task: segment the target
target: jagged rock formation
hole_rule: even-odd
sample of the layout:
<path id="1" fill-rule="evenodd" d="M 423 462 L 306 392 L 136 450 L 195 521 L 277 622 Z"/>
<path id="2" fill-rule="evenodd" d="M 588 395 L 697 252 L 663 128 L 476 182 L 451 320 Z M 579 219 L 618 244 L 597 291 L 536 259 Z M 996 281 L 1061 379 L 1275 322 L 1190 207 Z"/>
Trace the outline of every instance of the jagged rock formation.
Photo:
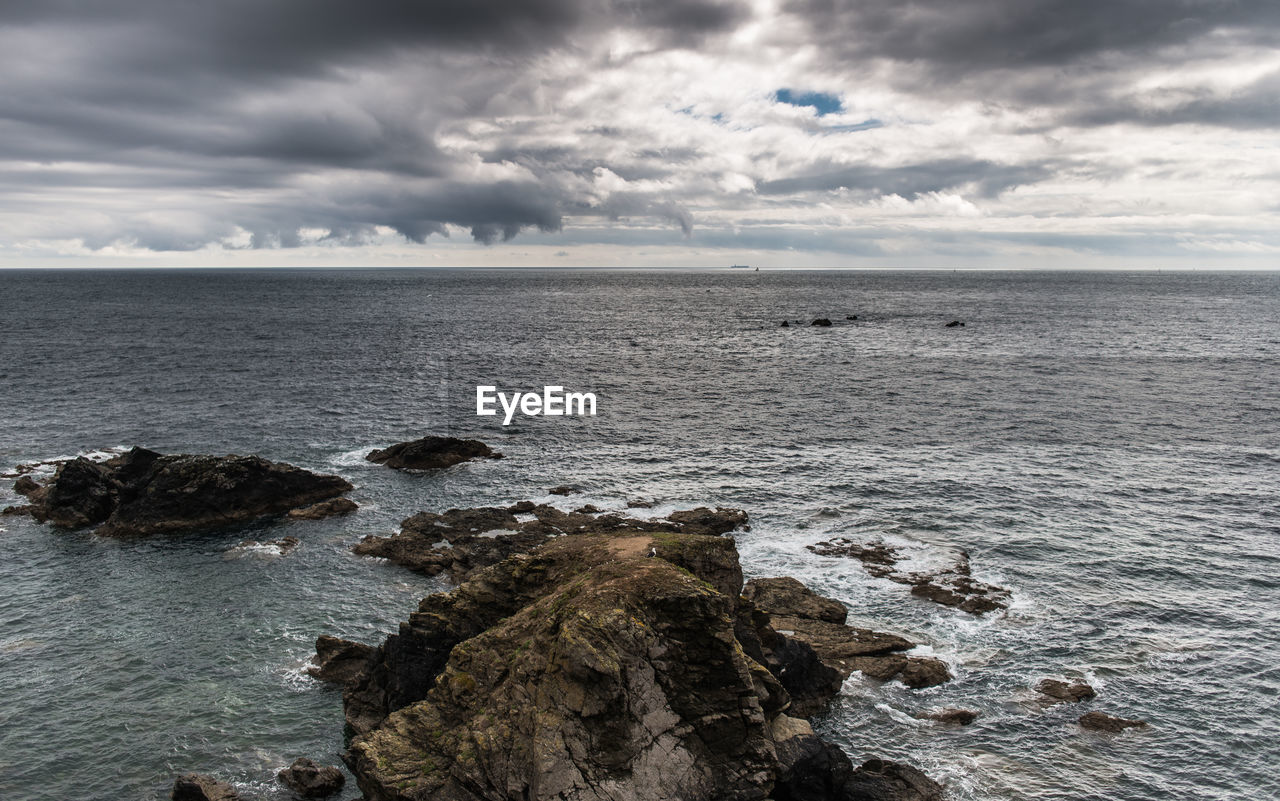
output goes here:
<path id="1" fill-rule="evenodd" d="M 345 497 L 334 498 L 301 508 L 290 510 L 287 515 L 291 519 L 317 520 L 335 516 L 347 515 L 355 511 L 359 508 L 355 502 Z"/>
<path id="2" fill-rule="evenodd" d="M 372 646 L 327 635 L 322 635 L 317 638 L 315 664 L 307 667 L 305 672 L 316 679 L 345 685 L 358 679 L 367 668 L 374 651 Z"/>
<path id="3" fill-rule="evenodd" d="M 81 457 L 62 463 L 48 482 L 41 484 L 25 476 L 15 484 L 15 490 L 29 498 L 35 520 L 71 529 L 97 525 L 96 533 L 106 536 L 131 536 L 190 531 L 239 524 L 338 496 L 352 489 L 352 484 L 337 476 L 318 474 L 286 464 L 271 462 L 256 456 L 165 455 L 136 447 L 125 453 L 100 463 Z"/>
<path id="4" fill-rule="evenodd" d="M 769 616 L 772 629 L 776 632 L 809 645 L 824 665 L 836 672 L 841 682 L 854 671 L 882 681 L 896 679 L 913 688 L 922 688 L 944 683 L 952 678 L 946 664 L 932 657 L 909 657 L 898 653 L 915 647 L 915 643 L 899 636 L 846 626 L 847 609 L 837 601 L 817 595 L 794 578 L 752 579 L 743 590 L 744 597 Z"/>
<path id="5" fill-rule="evenodd" d="M 680 511 L 660 520 L 641 520 L 617 514 L 604 514 L 581 511 L 565 512 L 550 506 L 523 501 L 506 508 L 488 507 L 449 510 L 441 514 L 422 512 L 401 521 L 401 532 L 391 537 L 367 536 L 352 549 L 357 554 L 385 558 L 415 571 L 431 575 L 447 571 L 455 581 L 462 581 L 475 570 L 498 562 L 515 553 L 526 552 L 554 537 L 566 534 L 619 534 L 642 532 L 661 532 L 715 535 L 725 533 L 746 522 L 746 515 L 739 510 L 707 509 Z M 516 515 L 527 517 L 522 522 Z"/>
<path id="6" fill-rule="evenodd" d="M 1048 698 L 1047 705 L 1067 702 L 1076 703 L 1096 697 L 1096 692 L 1092 686 L 1084 682 L 1078 681 L 1066 681 L 1054 679 L 1044 679 L 1037 686 L 1037 691 Z"/>
<path id="7" fill-rule="evenodd" d="M 950 708 L 950 707 L 917 715 L 917 717 L 949 725 L 967 726 L 974 722 L 980 715 L 977 711 L 959 708 Z"/>
<path id="8" fill-rule="evenodd" d="M 476 458 L 502 458 L 502 454 L 495 452 L 488 446 L 477 440 L 466 440 L 449 437 L 427 436 L 417 440 L 393 444 L 387 448 L 374 450 L 366 456 L 366 460 L 398 469 L 413 470 L 422 470 L 446 468 Z"/>
<path id="9" fill-rule="evenodd" d="M 305 758 L 298 758 L 289 766 L 278 772 L 277 779 L 292 790 L 295 794 L 304 798 L 324 798 L 334 794 L 341 790 L 345 783 L 345 777 L 336 766 L 322 766 L 312 760 Z"/>
<path id="10" fill-rule="evenodd" d="M 766 614 L 740 595 L 744 584 L 732 539 L 678 529 L 719 528 L 746 515 L 728 510 L 697 510 L 656 521 L 615 521 L 568 536 L 550 536 L 537 546 L 487 566 L 458 571 L 467 578 L 454 591 L 428 597 L 399 631 L 369 655 L 363 674 L 346 682 L 344 701 L 352 743 L 346 759 L 368 800 L 442 799 L 755 799 L 938 799 L 940 788 L 911 768 L 884 763 L 854 770 L 842 751 L 816 738 L 779 676 L 806 667 L 835 678 L 825 689 L 826 699 L 840 688 L 839 673 L 821 663 L 812 646 L 772 630 Z M 533 511 L 454 510 L 431 521 L 432 528 L 481 528 L 474 524 Z M 834 602 L 804 598 L 801 608 L 836 617 Z M 543 526 L 579 520 L 562 512 L 528 521 Z"/>
<path id="11" fill-rule="evenodd" d="M 932 572 L 902 572 L 895 569 L 901 557 L 899 548 L 882 543 L 857 543 L 845 538 L 835 539 L 807 546 L 809 550 L 821 556 L 854 558 L 860 560 L 869 574 L 910 586 L 912 594 L 943 605 L 957 608 L 975 615 L 1007 608 L 1011 593 L 1006 589 L 974 580 L 971 575 L 971 568 L 968 554 L 961 550 L 953 565 L 945 569 Z"/>

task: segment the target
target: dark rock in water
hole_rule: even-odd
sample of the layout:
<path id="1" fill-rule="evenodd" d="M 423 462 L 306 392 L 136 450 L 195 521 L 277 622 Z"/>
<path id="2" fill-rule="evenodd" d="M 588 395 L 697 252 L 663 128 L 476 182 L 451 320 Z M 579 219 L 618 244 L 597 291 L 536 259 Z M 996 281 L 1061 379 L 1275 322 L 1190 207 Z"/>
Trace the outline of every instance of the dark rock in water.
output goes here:
<path id="1" fill-rule="evenodd" d="M 554 495 L 566 496 L 576 491 L 576 489 L 569 485 L 561 485 L 549 489 L 547 493 Z"/>
<path id="2" fill-rule="evenodd" d="M 565 512 L 549 505 L 534 505 L 527 501 L 505 508 L 488 507 L 449 510 L 441 514 L 423 512 L 402 521 L 400 533 L 390 537 L 367 536 L 352 549 L 356 554 L 385 558 L 418 572 L 433 575 L 446 571 L 457 581 L 464 580 L 470 572 L 496 563 L 516 553 L 528 552 L 552 537 L 568 534 L 678 533 L 716 535 L 728 532 L 744 524 L 748 520 L 744 511 L 728 509 L 700 509 L 674 512 L 667 519 L 641 520 L 617 514 L 579 511 Z M 536 519 L 523 522 L 517 521 L 516 514 L 532 514 Z"/>
<path id="3" fill-rule="evenodd" d="M 449 437 L 428 436 L 417 440 L 394 444 L 386 448 L 372 451 L 366 456 L 366 460 L 398 469 L 421 470 L 446 468 L 475 458 L 502 458 L 502 454 L 494 452 L 485 444 L 476 440 L 465 440 Z"/>
<path id="4" fill-rule="evenodd" d="M 288 518 L 295 519 L 317 520 L 335 516 L 350 514 L 359 508 L 355 502 L 343 497 L 339 497 L 304 507 L 288 511 Z"/>
<path id="5" fill-rule="evenodd" d="M 970 725 L 981 715 L 976 711 L 951 707 L 918 715 L 922 719 L 933 720 L 944 724 L 964 726 Z"/>
<path id="6" fill-rule="evenodd" d="M 329 766 L 322 766 L 307 758 L 299 758 L 288 767 L 278 772 L 277 779 L 303 798 L 323 798 L 334 794 L 341 790 L 345 783 L 345 777 L 337 767 Z"/>
<path id="7" fill-rule="evenodd" d="M 760 650 L 751 602 L 739 600 L 743 582 L 733 539 L 661 529 L 643 531 L 622 527 L 551 538 L 539 547 L 474 572 L 454 591 L 425 598 L 418 611 L 376 651 L 366 674 L 343 695 L 352 741 L 346 758 L 367 800 L 517 798 L 533 801 L 567 798 L 590 801 L 621 798 L 742 799 L 858 798 L 853 786 L 872 788 L 915 777 L 907 771 L 853 772 L 844 754 L 815 737 L 809 725 L 786 714 L 792 701 L 776 675 L 749 654 Z M 670 518 L 649 525 L 677 526 Z"/>
<path id="8" fill-rule="evenodd" d="M 29 476 L 23 476 L 16 481 L 13 487 L 14 491 L 34 501 L 37 499 L 31 497 L 33 493 L 44 493 L 43 486 Z"/>
<path id="9" fill-rule="evenodd" d="M 369 667 L 375 648 L 364 644 L 327 635 L 321 635 L 316 642 L 315 664 L 306 668 L 305 673 L 319 680 L 344 685 L 353 684 Z"/>
<path id="10" fill-rule="evenodd" d="M 288 536 L 276 541 L 261 542 L 256 540 L 243 540 L 227 552 L 227 557 L 238 557 L 250 554 L 256 554 L 268 556 L 283 556 L 289 554 L 302 543 L 297 537 Z"/>
<path id="11" fill-rule="evenodd" d="M 846 317 L 846 320 L 859 320 L 858 315 L 850 315 Z"/>
<path id="12" fill-rule="evenodd" d="M 944 795 L 941 786 L 917 769 L 909 765 L 877 759 L 872 759 L 863 763 L 852 775 L 844 787 L 844 798 L 860 801 L 943 801 Z"/>
<path id="13" fill-rule="evenodd" d="M 181 775 L 177 778 L 171 791 L 170 798 L 174 801 L 240 801 L 240 798 L 232 786 L 206 775 L 193 773 Z"/>
<path id="14" fill-rule="evenodd" d="M 2 510 L 0 510 L 0 516 L 20 516 L 25 515 L 29 516 L 33 514 L 35 507 L 31 504 L 26 504 L 22 505 L 16 505 L 7 506 Z"/>
<path id="15" fill-rule="evenodd" d="M 642 508 L 646 509 L 651 508 L 655 505 L 653 501 L 641 499 L 628 500 L 626 506 L 629 508 Z"/>
<path id="16" fill-rule="evenodd" d="M 844 538 L 835 539 L 808 546 L 809 550 L 819 555 L 833 557 L 838 556 L 859 559 L 868 573 L 910 586 L 912 595 L 974 614 L 980 614 L 1008 607 L 1011 594 L 1008 590 L 972 579 L 968 554 L 961 550 L 953 566 L 930 573 L 902 572 L 895 569 L 900 557 L 900 548 L 882 543 L 857 543 Z"/>
<path id="17" fill-rule="evenodd" d="M 573 511 L 578 514 L 598 514 L 604 511 L 592 504 L 586 504 Z"/>
<path id="18" fill-rule="evenodd" d="M 951 674 L 945 663 L 931 657 L 908 657 L 899 653 L 915 647 L 914 643 L 900 636 L 843 625 L 847 610 L 837 601 L 819 596 L 793 578 L 754 579 L 746 583 L 742 596 L 768 617 L 772 631 L 787 638 L 799 641 L 810 647 L 821 661 L 839 677 L 835 688 L 855 670 L 871 678 L 883 681 L 896 679 L 914 689 L 932 686 L 951 680 Z M 814 693 L 798 693 L 804 697 Z"/>
<path id="19" fill-rule="evenodd" d="M 826 327 L 830 327 L 832 324 L 831 320 L 827 318 L 817 318 L 812 321 L 811 326 Z"/>
<path id="20" fill-rule="evenodd" d="M 44 486 L 22 486 L 33 505 L 32 515 L 40 522 L 47 521 L 64 528 L 77 528 L 100 524 L 97 533 L 106 536 L 128 536 L 193 531 L 243 523 L 337 496 L 350 490 L 353 485 L 338 476 L 316 474 L 306 470 L 252 456 L 163 455 L 141 448 L 134 449 L 99 464 L 82 457 L 62 463 Z"/>
<path id="21" fill-rule="evenodd" d="M 789 323 L 787 320 L 783 320 L 781 323 L 780 327 L 789 327 Z"/>
<path id="22" fill-rule="evenodd" d="M 1096 697 L 1096 692 L 1089 684 L 1077 681 L 1069 683 L 1065 681 L 1053 679 L 1044 679 L 1037 686 L 1037 691 L 1051 699 L 1050 703 L 1071 702 L 1075 703 Z"/>
<path id="23" fill-rule="evenodd" d="M 956 320 L 946 323 L 945 327 L 949 328 L 960 327 L 964 327 L 966 323 Z"/>
<path id="24" fill-rule="evenodd" d="M 1096 711 L 1091 711 L 1081 716 L 1078 721 L 1080 726 L 1085 729 L 1114 733 L 1118 733 L 1128 728 L 1144 727 L 1148 725 L 1145 721 L 1126 719 L 1115 717 Z"/>

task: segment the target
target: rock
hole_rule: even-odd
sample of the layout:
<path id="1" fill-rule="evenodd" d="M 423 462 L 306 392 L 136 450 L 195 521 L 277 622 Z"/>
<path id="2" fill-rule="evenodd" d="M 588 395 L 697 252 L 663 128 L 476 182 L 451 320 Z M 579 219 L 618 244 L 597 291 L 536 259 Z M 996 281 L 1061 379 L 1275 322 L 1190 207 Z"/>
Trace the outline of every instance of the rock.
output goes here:
<path id="1" fill-rule="evenodd" d="M 915 647 L 914 643 L 900 636 L 843 625 L 846 611 L 839 602 L 816 595 L 793 578 L 777 579 L 754 579 L 746 583 L 742 596 L 768 617 L 768 625 L 774 633 L 809 645 L 823 665 L 835 672 L 841 682 L 855 671 L 880 681 L 896 679 L 914 690 L 950 681 L 951 675 L 945 663 L 931 657 L 908 657 L 899 653 Z M 794 688 L 784 679 L 788 691 L 803 698 L 817 699 L 821 693 Z M 761 634 L 761 640 L 768 646 L 769 634 Z M 805 704 L 806 711 L 813 704 Z"/>
<path id="2" fill-rule="evenodd" d="M 449 510 L 441 514 L 423 512 L 401 521 L 401 532 L 391 537 L 367 536 L 352 549 L 357 554 L 385 558 L 418 572 L 433 575 L 446 571 L 459 582 L 474 570 L 494 564 L 516 553 L 528 552 L 552 537 L 565 534 L 682 533 L 710 535 L 722 534 L 744 524 L 748 517 L 741 510 L 704 508 L 674 512 L 665 519 L 641 520 L 620 515 L 585 511 L 565 512 L 549 505 L 523 502 L 506 508 L 488 507 Z M 533 514 L 535 519 L 521 522 L 515 514 Z"/>
<path id="3" fill-rule="evenodd" d="M 307 758 L 299 758 L 288 767 L 278 772 L 277 779 L 303 798 L 323 798 L 334 794 L 341 790 L 345 783 L 345 777 L 337 767 L 329 766 L 322 766 Z"/>
<path id="4" fill-rule="evenodd" d="M 33 493 L 39 493 L 43 492 L 42 486 L 35 480 L 30 477 L 24 475 L 16 481 L 13 487 L 14 491 L 19 494 L 30 498 Z"/>
<path id="5" fill-rule="evenodd" d="M 852 320 L 850 321 L 859 320 L 858 315 L 848 315 L 845 320 Z"/>
<path id="6" fill-rule="evenodd" d="M 31 504 L 25 504 L 23 505 L 13 505 L 4 507 L 0 512 L 0 516 L 20 516 L 25 515 L 29 516 L 33 514 L 35 506 Z"/>
<path id="7" fill-rule="evenodd" d="M 809 550 L 819 555 L 832 557 L 839 556 L 858 559 L 869 574 L 910 586 L 912 595 L 974 614 L 981 614 L 1007 607 L 1012 594 L 1006 589 L 972 579 L 969 557 L 965 551 L 960 551 L 953 565 L 931 573 L 901 572 L 895 569 L 900 557 L 900 548 L 882 543 L 857 543 L 844 538 L 837 538 L 809 546 Z"/>
<path id="8" fill-rule="evenodd" d="M 315 664 L 306 668 L 305 673 L 319 680 L 344 685 L 353 684 L 368 669 L 375 650 L 372 646 L 323 634 L 316 641 L 316 649 Z"/>
<path id="9" fill-rule="evenodd" d="M 977 711 L 950 707 L 918 715 L 922 719 L 933 720 L 943 724 L 965 726 L 970 725 L 980 716 Z"/>
<path id="10" fill-rule="evenodd" d="M 263 542 L 255 540 L 243 540 L 235 546 L 227 551 L 227 557 L 240 557 L 250 554 L 269 557 L 284 556 L 296 549 L 302 543 L 298 538 L 290 536 L 276 541 Z"/>
<path id="11" fill-rule="evenodd" d="M 811 326 L 826 327 L 830 327 L 832 324 L 831 320 L 827 318 L 817 318 L 812 321 Z"/>
<path id="12" fill-rule="evenodd" d="M 960 327 L 964 327 L 965 323 L 957 320 L 950 321 L 944 326 L 948 328 Z"/>
<path id="13" fill-rule="evenodd" d="M 217 528 L 280 514 L 296 507 L 335 497 L 352 489 L 351 483 L 337 476 L 316 474 L 287 464 L 271 462 L 256 456 L 163 455 L 137 447 L 100 464 L 81 457 L 62 463 L 44 486 L 24 486 L 37 520 L 68 529 L 96 525 L 98 534 L 106 536 L 136 536 Z"/>
<path id="14" fill-rule="evenodd" d="M 573 511 L 578 514 L 598 514 L 604 511 L 592 504 L 586 504 Z"/>
<path id="15" fill-rule="evenodd" d="M 217 780 L 207 775 L 191 773 L 179 776 L 175 781 L 170 797 L 174 801 L 240 801 L 240 797 L 231 785 Z"/>
<path id="16" fill-rule="evenodd" d="M 1076 703 L 1096 697 L 1096 692 L 1089 684 L 1077 681 L 1069 683 L 1065 681 L 1053 679 L 1044 679 L 1036 687 L 1037 691 L 1051 699 L 1050 704 L 1065 702 L 1071 702 Z"/>
<path id="17" fill-rule="evenodd" d="M 943 801 L 944 795 L 941 786 L 917 769 L 909 765 L 872 758 L 856 769 L 844 787 L 844 798 L 860 801 Z"/>
<path id="18" fill-rule="evenodd" d="M 561 485 L 549 489 L 547 493 L 554 495 L 566 496 L 576 491 L 574 487 L 567 485 Z"/>
<path id="19" fill-rule="evenodd" d="M 789 327 L 789 323 L 787 320 L 783 320 L 781 323 L 780 327 Z"/>
<path id="20" fill-rule="evenodd" d="M 639 499 L 628 500 L 626 506 L 629 508 L 642 508 L 646 509 L 654 507 L 654 502 L 649 500 Z"/>
<path id="21" fill-rule="evenodd" d="M 287 515 L 291 519 L 317 520 L 335 516 L 350 514 L 359 508 L 355 502 L 343 497 L 339 497 L 297 509 L 290 510 Z"/>
<path id="22" fill-rule="evenodd" d="M 1098 711 L 1091 711 L 1081 716 L 1078 721 L 1083 729 L 1118 733 L 1128 728 L 1144 727 L 1148 725 L 1145 721 L 1125 719 L 1111 716 Z"/>
<path id="23" fill-rule="evenodd" d="M 755 607 L 769 614 L 820 620 L 832 623 L 843 624 L 847 617 L 847 610 L 842 603 L 816 594 L 796 579 L 789 577 L 753 579 L 744 589 L 744 596 L 753 602 Z"/>
<path id="24" fill-rule="evenodd" d="M 466 440 L 449 437 L 427 436 L 421 439 L 393 444 L 387 448 L 371 451 L 365 460 L 398 469 L 415 470 L 442 469 L 477 458 L 502 458 L 502 454 L 492 451 L 488 445 L 476 440 Z"/>

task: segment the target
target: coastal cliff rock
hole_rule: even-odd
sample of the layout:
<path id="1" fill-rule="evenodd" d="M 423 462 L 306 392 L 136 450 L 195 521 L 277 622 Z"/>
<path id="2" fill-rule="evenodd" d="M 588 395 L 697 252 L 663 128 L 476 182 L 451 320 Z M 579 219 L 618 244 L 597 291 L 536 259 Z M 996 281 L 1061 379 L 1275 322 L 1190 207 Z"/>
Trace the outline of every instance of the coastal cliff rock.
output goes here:
<path id="1" fill-rule="evenodd" d="M 345 685 L 353 683 L 367 670 L 375 649 L 371 646 L 323 634 L 317 639 L 315 663 L 304 670 L 307 674 L 319 680 Z"/>
<path id="2" fill-rule="evenodd" d="M 792 644 L 822 669 L 810 646 L 772 631 L 751 601 L 742 598 L 742 574 L 732 538 L 674 530 L 680 526 L 720 528 L 746 516 L 729 510 L 697 510 L 660 521 L 615 522 L 548 539 L 530 550 L 469 571 L 457 589 L 425 598 L 407 622 L 368 658 L 364 674 L 348 685 L 343 697 L 352 744 L 346 758 L 366 798 L 375 801 L 438 799 L 722 799 L 811 799 L 917 798 L 909 795 L 868 795 L 868 787 L 890 792 L 901 783 L 899 774 L 854 771 L 844 753 L 818 739 L 807 722 L 790 715 L 794 701 L 774 670 L 785 673 L 795 662 L 767 665 L 751 655 L 763 653 L 760 632 Z M 446 526 L 491 522 L 510 512 L 494 508 L 445 512 Z M 804 605 L 832 618 L 838 613 L 827 598 Z M 825 698 L 840 690 L 837 675 Z M 527 524 L 552 525 L 541 517 Z"/>
<path id="3" fill-rule="evenodd" d="M 952 677 L 945 663 L 932 657 L 903 656 L 900 652 L 915 648 L 915 643 L 899 636 L 845 625 L 846 608 L 837 601 L 817 595 L 793 577 L 752 579 L 743 589 L 743 596 L 769 617 L 769 624 L 776 633 L 804 643 L 813 649 L 822 664 L 839 674 L 840 682 L 857 670 L 869 677 L 883 681 L 895 679 L 914 689 L 929 687 L 949 681 Z"/>
<path id="4" fill-rule="evenodd" d="M 427 436 L 421 439 L 393 444 L 387 448 L 371 451 L 365 460 L 398 469 L 415 470 L 442 469 L 477 458 L 502 458 L 502 454 L 495 452 L 488 446 L 477 440 L 466 440 L 449 437 Z"/>
<path id="5" fill-rule="evenodd" d="M 807 546 L 809 550 L 821 556 L 854 558 L 862 562 L 865 570 L 872 575 L 910 586 L 912 595 L 978 615 L 1008 607 L 1011 593 L 1006 589 L 972 579 L 968 552 L 960 551 L 952 565 L 940 570 L 929 572 L 905 572 L 895 569 L 901 558 L 900 548 L 882 543 L 856 543 L 844 537 Z"/>
<path id="6" fill-rule="evenodd" d="M 454 581 L 462 581 L 475 570 L 494 564 L 513 554 L 526 552 L 554 537 L 569 534 L 619 534 L 644 532 L 716 535 L 730 531 L 746 522 L 746 514 L 740 510 L 703 508 L 673 513 L 665 519 L 643 520 L 613 513 L 565 512 L 549 505 L 523 501 L 506 508 L 488 507 L 449 510 L 440 514 L 421 512 L 402 521 L 400 532 L 390 537 L 367 536 L 352 548 L 356 554 L 384 558 L 418 572 L 434 575 L 447 570 Z M 522 522 L 516 515 L 533 516 Z"/>
<path id="7" fill-rule="evenodd" d="M 35 520 L 70 529 L 98 525 L 96 533 L 106 536 L 135 536 L 216 528 L 279 514 L 334 497 L 353 489 L 351 484 L 338 476 L 323 475 L 253 456 L 164 455 L 138 447 L 101 463 L 81 457 L 63 463 L 43 486 L 24 476 L 14 488 L 30 499 Z"/>

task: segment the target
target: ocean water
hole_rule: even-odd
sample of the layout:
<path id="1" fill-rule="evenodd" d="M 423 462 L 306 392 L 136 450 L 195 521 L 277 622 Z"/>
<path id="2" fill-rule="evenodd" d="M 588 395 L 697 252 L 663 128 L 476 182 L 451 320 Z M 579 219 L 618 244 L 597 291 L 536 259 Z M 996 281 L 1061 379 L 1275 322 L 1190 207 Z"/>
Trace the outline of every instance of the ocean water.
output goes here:
<path id="1" fill-rule="evenodd" d="M 619 508 L 632 497 L 658 500 L 657 512 L 707 503 L 748 509 L 753 528 L 736 536 L 748 575 L 793 575 L 850 606 L 852 623 L 908 635 L 953 666 L 954 682 L 919 692 L 853 678 L 818 727 L 859 761 L 872 755 L 912 761 L 944 783 L 951 799 L 1255 799 L 1280 797 L 1280 381 L 1280 273 L 1012 273 L 287 270 L 211 272 L 0 272 L 0 467 L 137 444 L 168 452 L 253 453 L 349 477 L 362 510 L 347 519 L 270 523 L 182 538 L 112 541 L 0 517 L 0 799 L 164 799 L 176 772 L 213 772 L 264 798 L 284 798 L 272 774 L 299 755 L 335 762 L 342 746 L 340 694 L 300 673 L 319 633 L 377 642 L 442 582 L 348 553 L 361 535 L 391 533 L 412 512 L 528 499 Z M 867 575 L 856 561 L 817 557 L 804 546 L 833 536 L 898 543 L 924 563 L 967 549 L 976 576 L 1014 591 L 1009 612 L 978 618 L 910 597 L 905 587 Z M 430 433 L 480 437 L 508 456 L 424 477 L 363 463 L 369 448 Z M 476 384 L 523 390 L 554 383 L 599 396 L 595 418 L 519 418 L 511 426 L 473 415 Z M 1029 689 L 1044 677 L 1085 677 L 1100 693 L 1087 705 L 1038 706 Z M 1073 721 L 1088 708 L 1149 721 L 1150 728 L 1112 736 L 1080 731 Z M 969 706 L 983 716 L 969 728 L 945 729 L 912 716 L 941 706 Z M 230 551 L 240 540 L 299 536 L 302 547 L 285 557 Z M 564 482 L 584 489 L 566 500 L 545 492 Z M 831 329 L 777 324 L 829 316 Z M 0 505 L 18 502 L 3 481 Z"/>

